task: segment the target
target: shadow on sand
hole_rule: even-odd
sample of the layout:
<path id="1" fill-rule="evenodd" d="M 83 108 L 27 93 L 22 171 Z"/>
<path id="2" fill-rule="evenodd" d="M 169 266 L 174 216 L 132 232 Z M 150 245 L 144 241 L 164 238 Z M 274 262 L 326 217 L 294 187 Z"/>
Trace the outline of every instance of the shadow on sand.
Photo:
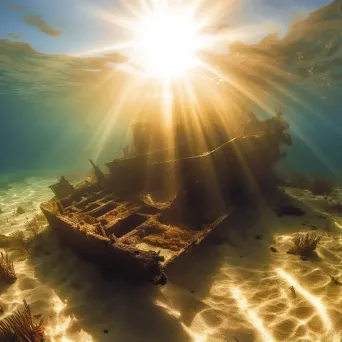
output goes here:
<path id="1" fill-rule="evenodd" d="M 250 229 L 255 225 L 258 218 L 257 210 L 251 208 L 234 212 L 223 227 L 214 234 L 200 246 L 181 258 L 167 270 L 169 282 L 165 287 L 158 287 L 148 284 L 133 284 L 112 274 L 104 274 L 98 267 L 82 260 L 60 242 L 54 232 L 48 228 L 39 238 L 29 261 L 33 265 L 37 279 L 52 288 L 62 301 L 67 301 L 67 306 L 63 311 L 63 315 L 69 315 L 76 318 L 77 322 L 72 329 L 82 329 L 91 335 L 95 341 L 107 342 L 112 341 L 138 342 L 169 341 L 180 341 L 184 342 L 194 340 L 184 327 L 190 325 L 197 313 L 203 310 L 206 306 L 203 300 L 209 295 L 213 282 L 224 262 L 224 256 L 220 250 L 220 246 L 229 244 L 239 254 L 238 247 L 230 239 L 229 230 L 239 230 L 239 234 L 242 239 L 251 233 Z M 267 258 L 268 253 L 261 250 L 258 260 Z M 237 256 L 239 265 L 244 262 L 242 256 Z M 174 313 L 164 307 L 166 302 L 167 307 L 175 309 Z M 103 332 L 109 330 L 107 334 Z M 164 304 L 163 308 L 160 303 Z"/>

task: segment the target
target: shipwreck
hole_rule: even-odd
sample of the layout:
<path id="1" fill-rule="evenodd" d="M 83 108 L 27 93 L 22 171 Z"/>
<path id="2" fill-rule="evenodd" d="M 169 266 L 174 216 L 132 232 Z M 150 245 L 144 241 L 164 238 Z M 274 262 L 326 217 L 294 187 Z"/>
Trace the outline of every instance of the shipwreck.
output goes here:
<path id="1" fill-rule="evenodd" d="M 281 114 L 264 121 L 260 121 L 254 117 L 249 119 L 244 128 L 244 132 L 231 137 L 219 129 L 219 125 L 213 125 L 209 150 L 193 149 L 196 142 L 192 139 L 179 139 L 179 144 L 150 152 L 152 132 L 150 124 L 138 124 L 133 127 L 133 145 L 124 149 L 124 157 L 107 162 L 109 173 L 104 173 L 91 160 L 94 170 L 94 176 L 79 184 L 73 186 L 63 177 L 51 187 L 55 195 L 50 201 L 41 204 L 41 209 L 53 229 L 59 234 L 61 239 L 84 258 L 99 265 L 107 270 L 112 270 L 138 280 L 149 281 L 155 284 L 163 284 L 167 282 L 166 272 L 169 265 L 203 241 L 215 230 L 223 225 L 235 206 L 242 206 L 254 194 L 267 191 L 276 187 L 277 181 L 273 166 L 284 154 L 282 146 L 291 144 L 291 139 L 287 133 L 288 125 Z"/>

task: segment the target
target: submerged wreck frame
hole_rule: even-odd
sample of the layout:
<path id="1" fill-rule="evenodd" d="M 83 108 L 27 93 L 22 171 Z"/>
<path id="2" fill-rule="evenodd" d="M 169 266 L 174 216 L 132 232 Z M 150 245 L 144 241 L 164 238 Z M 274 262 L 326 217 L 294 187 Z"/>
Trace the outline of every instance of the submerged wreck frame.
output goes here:
<path id="1" fill-rule="evenodd" d="M 285 131 L 289 126 L 271 119 L 271 123 L 268 127 L 263 123 L 264 130 L 260 130 L 256 133 L 230 139 L 213 150 L 194 156 L 184 155 L 178 150 L 175 159 L 168 160 L 170 154 L 167 149 L 145 154 L 115 159 L 107 164 L 111 174 L 106 175 L 91 161 L 95 171 L 95 177 L 90 181 L 86 181 L 73 187 L 63 177 L 60 182 L 52 186 L 56 196 L 48 202 L 41 204 L 41 209 L 51 226 L 61 237 L 64 242 L 86 259 L 99 265 L 107 270 L 114 270 L 136 280 L 150 281 L 154 284 L 165 284 L 167 280 L 165 273 L 166 268 L 194 247 L 198 245 L 216 229 L 224 224 L 234 207 L 250 196 L 250 192 L 268 189 L 276 186 L 276 178 L 273 171 L 273 164 L 283 155 L 279 147 L 283 144 L 289 144 L 289 138 Z M 170 196 L 169 185 L 176 177 L 178 181 L 176 191 Z"/>

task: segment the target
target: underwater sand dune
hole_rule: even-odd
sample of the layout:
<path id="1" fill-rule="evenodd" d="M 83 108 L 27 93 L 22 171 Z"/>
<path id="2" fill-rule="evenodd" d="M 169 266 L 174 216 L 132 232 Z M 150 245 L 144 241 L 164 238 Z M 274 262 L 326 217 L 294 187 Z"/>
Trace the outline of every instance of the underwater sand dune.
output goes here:
<path id="1" fill-rule="evenodd" d="M 236 212 L 227 222 L 227 227 L 216 234 L 202 248 L 187 255 L 169 270 L 169 282 L 166 286 L 134 285 L 116 275 L 101 271 L 95 266 L 82 260 L 63 245 L 49 228 L 45 228 L 38 236 L 33 247 L 25 258 L 17 251 L 9 251 L 18 279 L 12 286 L 1 283 L 0 305 L 3 310 L 2 319 L 21 308 L 24 298 L 30 306 L 34 319 L 38 322 L 43 317 L 47 336 L 55 342 L 172 341 L 331 341 L 340 342 L 342 337 L 342 246 L 340 219 L 327 209 L 336 198 L 315 196 L 304 190 L 294 189 L 285 189 L 294 204 L 306 213 L 302 216 L 278 216 L 268 207 L 252 208 L 243 212 Z M 1 233 L 7 236 L 17 230 L 24 230 L 25 221 L 37 213 L 38 203 L 50 197 L 47 186 L 52 180 L 42 179 L 32 179 L 23 183 L 13 184 L 11 189 L 5 191 L 0 198 L 0 205 L 4 213 L 0 215 Z M 315 253 L 307 258 L 286 253 L 292 246 L 292 237 L 298 232 L 313 232 L 322 236 Z M 26 213 L 13 216 L 13 211 L 21 205 Z"/>

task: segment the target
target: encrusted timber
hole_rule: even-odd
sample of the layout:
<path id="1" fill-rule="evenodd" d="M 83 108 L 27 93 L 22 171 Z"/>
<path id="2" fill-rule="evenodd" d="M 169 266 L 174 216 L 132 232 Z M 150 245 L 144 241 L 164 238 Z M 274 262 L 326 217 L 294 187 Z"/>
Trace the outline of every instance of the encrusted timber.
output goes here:
<path id="1" fill-rule="evenodd" d="M 41 208 L 49 223 L 55 230 L 62 240 L 72 248 L 77 253 L 86 260 L 99 265 L 104 269 L 109 271 L 111 270 L 123 274 L 127 277 L 137 281 L 148 281 L 154 284 L 166 284 L 166 278 L 158 255 L 154 252 L 146 252 L 138 251 L 124 245 L 117 246 L 107 238 L 91 233 L 80 231 L 78 225 L 70 221 L 65 217 L 58 215 L 47 208 L 46 204 L 42 204 Z"/>

